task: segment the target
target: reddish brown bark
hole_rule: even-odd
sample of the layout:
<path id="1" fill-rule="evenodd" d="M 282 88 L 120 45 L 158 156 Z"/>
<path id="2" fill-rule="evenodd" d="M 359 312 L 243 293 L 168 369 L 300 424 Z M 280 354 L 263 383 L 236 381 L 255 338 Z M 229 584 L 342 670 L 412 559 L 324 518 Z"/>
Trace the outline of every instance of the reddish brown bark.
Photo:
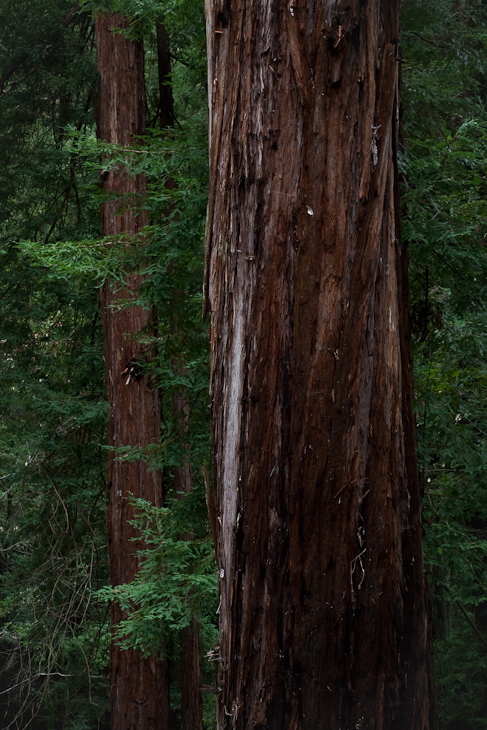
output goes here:
<path id="1" fill-rule="evenodd" d="M 134 274 L 130 276 L 122 289 L 107 281 L 101 289 L 101 306 L 104 340 L 104 349 L 110 409 L 108 443 L 115 450 L 125 447 L 143 448 L 159 441 L 160 419 L 157 395 L 139 366 L 145 355 L 143 346 L 137 337 L 149 322 L 149 312 L 137 304 L 124 308 L 119 302 L 136 298 L 141 279 Z M 99 13 L 96 18 L 97 50 L 100 75 L 99 136 L 101 140 L 125 146 L 134 145 L 134 136 L 145 132 L 143 43 L 130 40 L 116 29 L 128 27 L 126 21 L 119 15 Z M 166 730 L 169 726 L 169 680 L 166 662 L 148 658 L 133 650 L 122 651 L 113 641 L 110 656 L 111 722 L 114 730 Z M 139 567 L 135 553 L 141 546 L 137 531 L 129 522 L 136 515 L 128 500 L 131 494 L 159 505 L 162 501 L 162 482 L 160 471 L 150 471 L 142 460 L 126 461 L 118 460 L 119 453 L 110 450 L 108 463 L 109 503 L 107 514 L 111 584 L 115 586 L 132 581 Z M 111 169 L 102 187 L 114 197 L 102 206 L 102 228 L 104 236 L 118 235 L 135 236 L 148 223 L 145 210 L 138 211 L 145 188 L 144 178 L 129 176 L 127 169 Z M 112 627 L 116 627 L 122 618 L 121 609 L 114 603 L 112 607 Z"/>
<path id="2" fill-rule="evenodd" d="M 208 303 L 211 313 L 213 435 L 217 517 L 219 525 L 221 691 L 217 726 L 245 730 L 432 730 L 437 726 L 428 691 L 428 640 L 417 471 L 414 442 L 405 254 L 399 243 L 396 171 L 398 0 L 326 0 L 322 2 L 239 0 L 229 3 L 206 0 L 210 92 L 210 198 L 208 232 Z"/>
<path id="3" fill-rule="evenodd" d="M 181 672 L 181 730 L 203 730 L 202 703 L 202 682 L 200 652 L 200 628 L 198 619 L 194 616 L 190 625 L 183 633 L 182 641 Z"/>

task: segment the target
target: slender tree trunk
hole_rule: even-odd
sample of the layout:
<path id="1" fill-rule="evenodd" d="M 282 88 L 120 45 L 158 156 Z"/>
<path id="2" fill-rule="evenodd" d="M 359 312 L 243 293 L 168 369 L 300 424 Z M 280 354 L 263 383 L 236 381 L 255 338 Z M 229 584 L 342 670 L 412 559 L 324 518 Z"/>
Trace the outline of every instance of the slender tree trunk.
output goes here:
<path id="1" fill-rule="evenodd" d="M 171 59 L 169 43 L 169 38 L 165 27 L 162 23 L 158 23 L 156 29 L 157 52 L 158 62 L 159 105 L 158 114 L 161 128 L 172 128 L 174 125 L 174 105 L 171 81 Z"/>
<path id="2" fill-rule="evenodd" d="M 122 307 L 119 303 L 136 297 L 141 282 L 139 276 L 132 274 L 121 289 L 107 281 L 101 291 L 101 306 L 110 413 L 109 420 L 109 446 L 116 450 L 126 446 L 143 448 L 159 441 L 160 419 L 157 394 L 141 371 L 141 362 L 144 357 L 143 347 L 137 336 L 149 322 L 149 312 L 137 304 Z M 97 50 L 100 75 L 99 136 L 102 140 L 127 146 L 133 144 L 133 136 L 143 134 L 145 130 L 144 61 L 142 42 L 130 40 L 116 29 L 127 28 L 127 21 L 120 15 L 99 13 L 96 18 Z M 113 641 L 110 656 L 111 720 L 113 730 L 167 730 L 169 723 L 169 683 L 167 663 L 148 658 L 133 650 L 122 651 Z M 141 547 L 137 530 L 128 522 L 136 516 L 128 499 L 131 494 L 160 505 L 162 501 L 162 483 L 160 471 L 149 471 L 144 461 L 120 461 L 117 452 L 110 451 L 108 469 L 110 499 L 107 514 L 111 584 L 115 586 L 132 581 L 139 567 L 135 553 Z M 110 171 L 104 183 L 104 189 L 115 196 L 101 207 L 103 236 L 122 234 L 135 237 L 148 222 L 145 210 L 137 211 L 146 187 L 143 177 L 131 177 L 127 170 L 119 168 Z M 115 629 L 123 617 L 119 606 L 115 602 L 112 606 L 112 625 Z"/>
<path id="3" fill-rule="evenodd" d="M 197 616 L 193 615 L 190 625 L 182 630 L 181 645 L 181 730 L 203 730 L 202 683 L 200 638 L 200 624 Z M 175 488 L 177 492 L 189 493 L 192 488 L 191 468 L 188 466 L 175 468 Z M 193 540 L 195 535 L 185 534 L 180 539 Z M 181 396 L 176 399 L 181 401 Z"/>
<path id="4" fill-rule="evenodd" d="M 202 684 L 200 638 L 200 626 L 197 616 L 193 616 L 190 626 L 182 631 L 181 654 L 181 730 L 202 730 L 203 725 L 201 688 Z M 171 81 L 171 59 L 168 35 L 164 25 L 160 23 L 156 29 L 158 64 L 158 74 L 160 102 L 159 107 L 159 119 L 161 128 L 172 128 L 174 124 L 174 102 Z M 187 494 L 192 491 L 192 475 L 190 455 L 186 440 L 190 409 L 187 393 L 183 389 L 173 397 L 173 414 L 179 423 L 181 445 L 186 449 L 186 463 L 174 470 L 174 484 L 176 493 Z M 175 370 L 184 369 L 184 363 L 174 360 L 173 365 Z M 165 183 L 170 190 L 176 186 L 174 180 L 170 179 Z M 188 540 L 195 539 L 193 535 L 186 534 L 180 537 Z M 177 320 L 173 328 L 177 331 Z M 174 296 L 178 299 L 178 291 Z"/>
<path id="5" fill-rule="evenodd" d="M 200 650 L 200 627 L 198 618 L 193 616 L 191 625 L 183 631 L 181 663 L 181 730 L 203 730 L 202 687 L 202 682 Z"/>
<path id="6" fill-rule="evenodd" d="M 434 730 L 437 721 L 430 707 L 427 670 L 429 649 L 412 406 L 406 255 L 400 247 L 396 174 L 398 0 L 324 0 L 320 3 L 206 0 L 210 100 L 210 197 L 208 230 L 208 306 L 211 310 L 213 456 L 219 536 L 221 693 L 218 711 L 219 730 Z"/>
<path id="7" fill-rule="evenodd" d="M 189 626 L 182 630 L 181 653 L 181 730 L 203 730 L 201 653 L 200 644 L 200 626 L 198 617 L 194 615 Z M 173 413 L 179 423 L 180 431 L 180 440 L 186 451 L 186 463 L 174 469 L 174 484 L 176 493 L 181 495 L 190 493 L 193 487 L 189 447 L 185 446 L 185 442 L 190 412 L 190 407 L 187 395 L 183 390 L 174 396 L 173 403 Z M 194 535 L 186 533 L 180 537 L 185 540 L 194 540 Z M 179 369 L 178 363 L 174 363 L 175 370 Z"/>

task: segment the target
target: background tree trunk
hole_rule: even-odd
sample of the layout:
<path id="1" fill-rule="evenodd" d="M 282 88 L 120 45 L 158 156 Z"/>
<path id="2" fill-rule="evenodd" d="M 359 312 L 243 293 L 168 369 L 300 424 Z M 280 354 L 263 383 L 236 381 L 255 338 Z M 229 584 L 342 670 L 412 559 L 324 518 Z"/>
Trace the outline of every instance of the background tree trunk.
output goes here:
<path id="1" fill-rule="evenodd" d="M 208 304 L 211 314 L 214 468 L 219 535 L 221 692 L 218 713 L 219 729 L 366 730 L 432 730 L 437 724 L 428 693 L 428 638 L 412 402 L 406 255 L 400 248 L 396 173 L 398 0 L 325 0 L 321 4 L 277 1 L 206 2 L 210 106 L 210 200 L 208 230 Z"/>
<path id="2" fill-rule="evenodd" d="M 171 58 L 168 34 L 165 27 L 162 23 L 158 23 L 156 27 L 156 33 L 158 68 L 159 101 L 158 114 L 159 121 L 161 129 L 174 127 L 174 105 L 172 88 L 171 69 Z"/>
<path id="3" fill-rule="evenodd" d="M 117 303 L 135 298 L 141 282 L 139 276 L 132 274 L 121 289 L 107 281 L 101 291 L 101 306 L 110 413 L 109 422 L 109 446 L 116 450 L 124 446 L 144 448 L 160 440 L 160 417 L 157 393 L 141 370 L 141 362 L 147 356 L 137 336 L 149 323 L 149 312 L 138 305 L 123 307 Z M 99 13 L 96 18 L 97 51 L 100 75 L 99 136 L 104 141 L 126 146 L 133 144 L 133 136 L 145 133 L 144 62 L 142 41 L 129 40 L 119 29 L 127 28 L 128 22 L 120 15 Z M 169 726 L 169 682 L 167 663 L 148 658 L 133 650 L 122 651 L 113 641 L 110 655 L 111 722 L 114 730 L 166 730 Z M 149 471 L 143 460 L 119 461 L 116 452 L 110 450 L 108 469 L 110 500 L 107 512 L 111 584 L 115 586 L 129 582 L 134 578 L 139 566 L 135 554 L 142 544 L 132 541 L 139 533 L 129 522 L 136 515 L 127 498 L 131 495 L 145 499 L 157 505 L 162 504 L 162 479 L 159 471 Z M 135 237 L 147 223 L 147 213 L 140 209 L 146 184 L 142 176 L 131 177 L 127 170 L 119 168 L 110 171 L 102 187 L 115 197 L 102 206 L 102 228 L 104 236 L 123 234 Z M 124 616 L 115 602 L 112 606 L 112 626 L 116 627 Z"/>
<path id="4" fill-rule="evenodd" d="M 197 616 L 193 615 L 191 623 L 182 630 L 181 643 L 181 730 L 203 730 L 202 675 L 201 667 L 200 624 Z M 185 451 L 185 463 L 174 468 L 174 486 L 176 494 L 182 496 L 191 492 L 193 484 L 189 446 L 185 441 L 187 434 L 190 411 L 190 405 L 186 391 L 181 390 L 173 397 L 173 414 L 179 425 L 179 440 Z M 194 534 L 184 533 L 180 539 L 189 540 L 194 540 Z M 181 364 L 175 360 L 173 364 L 176 373 L 181 370 Z"/>

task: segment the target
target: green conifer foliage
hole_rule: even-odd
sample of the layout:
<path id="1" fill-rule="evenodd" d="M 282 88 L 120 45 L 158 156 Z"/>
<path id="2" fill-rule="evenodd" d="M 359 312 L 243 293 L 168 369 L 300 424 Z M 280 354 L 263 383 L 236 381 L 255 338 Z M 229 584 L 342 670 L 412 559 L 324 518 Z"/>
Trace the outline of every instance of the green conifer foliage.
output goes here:
<path id="1" fill-rule="evenodd" d="M 404 0 L 402 17 L 404 150 L 400 162 L 403 179 L 403 238 L 409 245 L 411 268 L 412 320 L 415 344 L 417 435 L 424 490 L 425 556 L 430 577 L 439 709 L 443 730 L 487 728 L 487 553 L 486 386 L 487 268 L 486 227 L 487 123 L 485 66 L 487 58 L 487 9 L 484 2 Z"/>
<path id="2" fill-rule="evenodd" d="M 106 712 L 106 608 L 93 592 L 106 583 L 107 570 L 104 510 L 105 496 L 103 443 L 106 426 L 106 414 L 96 281 L 85 272 L 68 278 L 36 264 L 19 242 L 27 237 L 39 248 L 67 237 L 91 235 L 98 231 L 98 211 L 88 186 L 91 173 L 85 171 L 65 131 L 69 125 L 80 131 L 93 125 L 91 100 L 96 81 L 91 16 L 60 0 L 56 2 L 0 3 L 0 299 L 0 453 L 1 647 L 4 661 L 0 694 L 1 708 L 10 707 L 3 726 L 23 727 L 35 716 L 34 727 L 96 727 Z"/>
<path id="3" fill-rule="evenodd" d="M 4 164 L 0 172 L 0 320 L 0 342 L 5 358 L 0 371 L 1 413 L 0 417 L 1 471 L 0 488 L 2 579 L 0 594 L 5 654 L 9 669 L 4 673 L 6 696 L 12 700 L 9 718 L 21 728 L 36 712 L 39 727 L 102 729 L 106 721 L 108 634 L 106 592 L 108 579 L 105 528 L 106 409 L 97 286 L 106 278 L 122 282 L 127 271 L 140 271 L 146 278 L 140 301 L 153 310 L 156 332 L 146 336 L 157 356 L 145 364 L 161 394 L 163 425 L 160 446 L 147 453 L 125 452 L 119 458 L 143 458 L 164 471 L 168 502 L 159 514 L 140 504 L 140 526 L 147 539 L 143 571 L 120 598 L 129 608 L 121 639 L 150 653 L 167 650 L 175 667 L 179 660 L 179 636 L 196 610 L 202 623 L 203 653 L 214 645 L 217 602 L 212 540 L 207 518 L 203 465 L 209 461 L 209 418 L 206 326 L 201 319 L 201 285 L 207 188 L 206 73 L 203 11 L 197 2 L 167 3 L 162 17 L 159 3 L 109 6 L 134 17 L 130 32 L 143 33 L 147 51 L 146 72 L 148 117 L 157 128 L 158 91 L 155 22 L 164 22 L 171 39 L 172 75 L 176 101 L 174 131 L 153 129 L 136 150 L 119 150 L 96 143 L 93 104 L 96 94 L 96 62 L 93 51 L 92 3 L 80 7 L 38 0 L 28 8 L 0 2 L 0 15 L 6 34 L 0 38 L 0 150 Z M 99 233 L 99 170 L 122 161 L 147 176 L 150 223 L 144 242 L 123 240 L 106 249 Z M 189 460 L 193 472 L 194 491 L 180 501 L 172 489 L 174 470 Z M 191 412 L 184 430 L 173 414 L 173 397 L 183 389 L 187 394 Z M 213 695 L 206 693 L 206 727 L 213 727 Z M 205 685 L 214 685 L 214 664 L 206 664 Z M 178 712 L 178 671 L 174 670 L 174 711 Z M 183 534 L 195 536 L 191 541 L 179 539 Z"/>

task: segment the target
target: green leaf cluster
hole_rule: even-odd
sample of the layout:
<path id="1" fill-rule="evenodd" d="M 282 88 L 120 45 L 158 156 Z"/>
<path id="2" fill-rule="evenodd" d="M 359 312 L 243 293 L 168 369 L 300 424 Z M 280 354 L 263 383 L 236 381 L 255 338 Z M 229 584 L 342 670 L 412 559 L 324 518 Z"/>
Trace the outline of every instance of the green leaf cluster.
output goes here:
<path id="1" fill-rule="evenodd" d="M 142 567 L 137 577 L 132 583 L 104 589 L 98 593 L 105 599 L 117 601 L 127 617 L 121 623 L 118 634 L 122 647 L 134 646 L 147 655 L 157 653 L 163 656 L 169 645 L 173 644 L 181 630 L 190 626 L 193 616 L 197 615 L 205 632 L 205 643 L 212 645 L 216 640 L 216 629 L 214 619 L 218 603 L 215 576 L 214 549 L 207 523 L 202 517 L 204 513 L 204 495 L 200 485 L 195 485 L 191 493 L 185 496 L 175 495 L 167 501 L 167 507 L 158 508 L 142 500 L 135 500 L 139 516 L 135 523 L 143 537 L 145 547 L 139 553 L 142 560 Z M 193 532 L 199 522 L 199 537 Z M 191 531 L 191 540 L 182 538 Z"/>

